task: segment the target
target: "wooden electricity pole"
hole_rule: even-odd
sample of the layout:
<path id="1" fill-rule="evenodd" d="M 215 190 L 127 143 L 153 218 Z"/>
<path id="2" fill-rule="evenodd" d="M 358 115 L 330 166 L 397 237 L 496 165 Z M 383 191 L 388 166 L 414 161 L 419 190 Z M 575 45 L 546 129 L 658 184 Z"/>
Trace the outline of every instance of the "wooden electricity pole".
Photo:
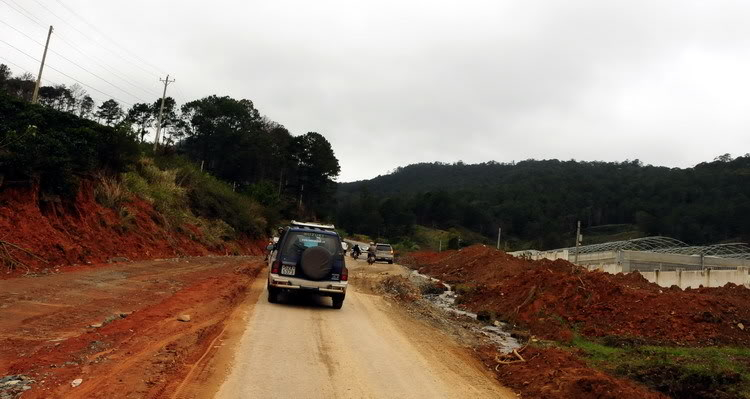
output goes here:
<path id="1" fill-rule="evenodd" d="M 38 75 L 33 93 L 32 99 L 32 103 L 34 104 L 38 103 L 38 98 L 42 75 L 47 53 L 51 35 L 53 31 L 53 26 L 49 27 L 48 35 L 45 46 Z"/>
<path id="2" fill-rule="evenodd" d="M 579 220 L 577 223 L 576 239 L 575 237 L 576 243 L 575 242 L 576 250 L 576 251 L 574 263 L 578 264 L 579 249 L 581 244 L 582 239 L 581 232 L 581 223 Z"/>
<path id="3" fill-rule="evenodd" d="M 161 101 L 160 108 L 157 125 L 157 129 L 154 144 L 154 151 L 156 151 L 158 147 L 159 142 L 161 133 L 163 113 L 166 94 L 168 84 L 175 82 L 175 80 L 169 80 L 169 76 L 168 74 L 165 80 L 158 79 L 164 83 L 163 95 Z"/>

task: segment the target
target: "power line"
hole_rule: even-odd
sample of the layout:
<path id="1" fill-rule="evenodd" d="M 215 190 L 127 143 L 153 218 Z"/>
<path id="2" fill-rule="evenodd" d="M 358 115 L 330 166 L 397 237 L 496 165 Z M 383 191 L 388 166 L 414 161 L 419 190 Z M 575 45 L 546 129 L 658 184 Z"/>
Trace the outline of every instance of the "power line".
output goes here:
<path id="1" fill-rule="evenodd" d="M 6 22 L 2 20 L 0 20 L 0 24 L 1 23 L 16 31 L 18 33 L 26 37 L 36 43 L 40 45 L 45 45 L 27 34 L 14 27 Z"/>
<path id="2" fill-rule="evenodd" d="M 17 13 L 26 18 L 35 24 L 45 29 L 47 28 L 35 18 L 32 13 L 20 6 L 17 6 L 25 12 L 22 12 L 10 5 L 6 0 L 0 0 L 4 3 L 10 8 Z M 85 38 L 93 43 L 98 46 L 117 56 L 125 61 L 130 63 L 145 72 L 153 76 L 160 77 L 136 64 L 132 61 L 127 59 L 104 46 L 90 38 L 88 34 L 82 33 Z M 55 35 L 61 40 L 67 44 L 72 47 L 64 37 L 58 33 Z M 58 17 L 62 21 L 67 24 L 70 25 L 68 22 Z M 9 0 L 11 1 L 15 3 L 14 0 Z"/>
<path id="3" fill-rule="evenodd" d="M 0 58 L 9 64 L 14 66 L 23 72 L 33 76 L 33 73 L 32 73 L 27 69 L 2 56 L 0 56 Z M 60 84 L 47 78 L 43 78 L 43 81 L 44 80 L 51 84 L 59 86 Z"/>
<path id="4" fill-rule="evenodd" d="M 15 0 L 10 0 L 15 6 L 11 6 L 6 0 L 2 0 L 3 2 L 15 11 L 20 14 L 29 19 L 36 24 L 44 28 L 46 28 L 43 23 L 36 18 L 33 14 L 17 3 L 16 4 Z M 23 11 L 23 12 L 16 10 L 18 9 L 14 8 L 17 7 Z"/>
<path id="5" fill-rule="evenodd" d="M 137 67 L 147 73 L 158 78 L 158 75 L 142 67 L 136 63 L 124 57 L 120 54 L 115 52 L 101 43 L 96 41 L 87 34 L 79 29 L 74 25 L 52 11 L 42 3 L 37 0 L 33 0 L 48 12 L 55 17 L 67 25 L 68 25 L 85 38 L 95 44 Z M 109 40 L 119 47 L 128 52 L 128 51 L 98 30 L 95 28 L 93 29 L 103 37 Z M 134 58 L 138 58 L 137 56 L 133 56 L 131 52 L 131 54 Z M 141 60 L 141 61 L 148 65 L 148 64 Z M 87 24 L 89 23 L 84 20 Z M 83 18 L 79 16 L 79 18 Z"/>
<path id="6" fill-rule="evenodd" d="M 69 12 L 82 21 L 105 38 L 132 56 L 152 68 L 160 74 L 165 74 L 165 72 L 134 54 L 125 47 L 120 45 L 110 38 L 103 32 L 71 8 L 63 3 L 61 0 L 55 0 Z"/>
<path id="7" fill-rule="evenodd" d="M 158 97 L 158 93 L 149 90 L 135 84 L 130 81 L 135 79 L 130 78 L 120 71 L 117 70 L 113 67 L 104 65 L 103 61 L 84 52 L 80 50 L 71 43 L 67 41 L 60 38 L 62 42 L 71 48 L 90 60 L 96 65 L 102 68 L 110 73 L 122 81 L 146 94 L 154 97 Z"/>
<path id="8" fill-rule="evenodd" d="M 158 76 L 129 60 L 107 48 L 92 39 L 87 35 L 76 28 L 71 24 L 54 13 L 42 4 L 40 3 L 48 12 L 72 27 L 93 43 L 101 47 L 125 61 L 154 76 Z M 15 4 L 15 6 L 11 5 L 7 0 L 0 0 L 12 10 L 35 24 L 46 29 L 46 27 L 29 11 L 17 3 L 13 0 L 9 0 Z M 116 76 L 130 85 L 152 96 L 157 97 L 158 95 L 131 83 L 125 78 L 112 71 L 113 68 L 108 68 L 99 60 L 102 63 L 96 64 Z M 58 33 L 55 36 L 71 48 L 88 58 L 94 60 L 98 60 L 94 57 L 87 54 L 80 50 Z M 82 17 L 74 12 L 73 10 L 61 3 L 69 11 L 98 31 L 97 29 Z M 141 101 L 144 101 L 138 97 L 137 97 L 101 78 L 99 78 L 127 94 Z M 92 72 L 89 71 L 55 51 L 51 50 L 54 53 L 90 73 Z M 89 87 L 98 92 L 114 98 L 114 97 L 81 82 L 78 82 L 83 85 Z M 50 68 L 74 80 L 79 81 L 53 67 Z M 12 28 L 25 36 L 30 38 L 29 36 L 12 27 Z M 3 42 L 5 43 L 15 48 L 15 47 L 4 41 Z M 32 38 L 32 40 L 39 44 L 39 42 Z M 107 39 L 114 42 L 113 39 Z M 101 34 L 106 37 L 107 36 L 99 32 Z M 122 100 L 117 100 L 124 103 Z M 30 57 L 29 55 L 24 53 L 26 55 Z M 119 47 L 123 47 L 118 45 Z"/>
<path id="9" fill-rule="evenodd" d="M 179 85 L 178 84 L 175 88 L 181 100 L 180 102 L 182 106 L 183 105 L 186 103 L 186 97 L 179 87 Z"/>
<path id="10" fill-rule="evenodd" d="M 77 79 L 69 75 L 50 65 L 46 65 L 51 69 L 63 75 L 88 88 L 106 96 L 126 105 L 132 106 L 132 104 L 121 100 L 113 96 L 94 87 L 84 83 Z M 11 44 L 1 39 L 0 38 L 0 42 L 5 44 L 35 61 L 42 62 L 22 50 Z"/>
<path id="11" fill-rule="evenodd" d="M 106 70 L 126 83 L 152 96 L 157 97 L 158 95 L 140 87 L 119 76 L 113 71 L 103 65 L 95 63 L 100 67 Z M 29 35 L 11 25 L 4 21 L 0 20 L 0 22 L 22 35 L 41 46 L 45 45 Z M 49 49 L 52 53 L 57 55 L 93 75 L 100 79 L 104 80 L 104 79 L 82 67 L 78 64 L 58 52 L 53 49 Z M 142 99 L 108 82 L 106 82 L 119 90 L 136 98 L 142 101 Z M 85 56 L 88 56 L 76 48 L 71 44 L 64 40 L 65 44 L 78 51 Z"/>
<path id="12" fill-rule="evenodd" d="M 143 102 L 143 99 L 121 88 L 98 75 L 90 71 L 77 63 L 54 50 L 49 50 L 58 56 L 88 73 L 118 90 L 142 102 Z M 45 45 L 37 41 L 33 38 L 1 20 L 0 22 L 10 27 L 23 35 L 29 39 L 42 46 Z"/>

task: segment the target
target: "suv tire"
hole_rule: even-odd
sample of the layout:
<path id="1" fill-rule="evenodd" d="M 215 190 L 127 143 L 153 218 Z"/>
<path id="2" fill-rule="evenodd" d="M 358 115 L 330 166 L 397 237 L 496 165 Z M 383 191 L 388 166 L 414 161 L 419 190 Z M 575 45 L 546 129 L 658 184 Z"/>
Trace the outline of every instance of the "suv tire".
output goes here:
<path id="1" fill-rule="evenodd" d="M 279 290 L 278 288 L 269 286 L 268 289 L 268 302 L 273 303 L 275 303 L 274 304 L 279 302 L 278 298 L 279 294 Z"/>
<path id="2" fill-rule="evenodd" d="M 344 295 L 335 295 L 337 296 L 332 296 L 332 304 L 333 302 L 332 308 L 335 309 L 340 309 L 342 308 L 345 297 Z"/>

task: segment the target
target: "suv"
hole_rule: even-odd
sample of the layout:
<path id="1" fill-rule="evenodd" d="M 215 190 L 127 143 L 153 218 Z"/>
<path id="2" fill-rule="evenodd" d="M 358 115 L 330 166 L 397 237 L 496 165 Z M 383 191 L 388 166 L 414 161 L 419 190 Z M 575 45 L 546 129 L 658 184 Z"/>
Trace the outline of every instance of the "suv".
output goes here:
<path id="1" fill-rule="evenodd" d="M 392 247 L 390 244 L 378 243 L 375 245 L 376 249 L 376 261 L 381 260 L 386 261 L 391 265 L 394 261 L 394 252 Z"/>
<path id="2" fill-rule="evenodd" d="M 345 265 L 344 254 L 339 235 L 333 229 L 333 225 L 322 225 L 310 223 L 301 223 L 293 221 L 288 228 L 284 229 L 277 243 L 269 245 L 268 301 L 272 303 L 278 303 L 279 294 L 283 291 L 305 291 L 332 298 L 333 308 L 338 309 L 342 307 L 348 284 L 348 271 Z"/>

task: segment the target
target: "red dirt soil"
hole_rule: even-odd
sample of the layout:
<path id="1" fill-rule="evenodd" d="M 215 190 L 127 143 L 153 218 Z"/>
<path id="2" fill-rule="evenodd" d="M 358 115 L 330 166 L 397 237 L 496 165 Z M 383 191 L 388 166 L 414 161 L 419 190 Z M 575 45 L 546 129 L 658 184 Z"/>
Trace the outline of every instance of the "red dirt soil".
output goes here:
<path id="1" fill-rule="evenodd" d="M 613 275 L 601 272 L 589 272 L 566 261 L 530 261 L 513 257 L 501 251 L 478 245 L 457 251 L 413 253 L 401 260 L 422 272 L 450 283 L 464 283 L 474 288 L 460 298 L 463 306 L 475 312 L 484 311 L 494 312 L 498 318 L 522 325 L 539 337 L 562 341 L 572 339 L 574 329 L 586 337 L 618 336 L 629 338 L 635 337 L 649 343 L 680 345 L 750 345 L 750 289 L 730 284 L 722 288 L 670 289 L 650 283 L 637 273 Z"/>
<path id="2" fill-rule="evenodd" d="M 248 288 L 264 265 L 259 257 L 203 257 L 121 264 L 32 278 L 14 278 L 0 281 L 0 370 L 0 376 L 21 374 L 36 380 L 24 394 L 23 398 L 152 398 L 169 396 L 212 347 L 224 328 L 227 319 L 248 294 Z M 190 322 L 177 321 L 180 314 L 190 314 Z M 70 382 L 79 378 L 84 380 L 80 386 L 73 388 Z M 88 327 L 109 320 L 100 328 Z M 127 317 L 110 317 L 125 312 Z"/>
<path id="3" fill-rule="evenodd" d="M 121 218 L 116 212 L 97 203 L 94 194 L 94 184 L 90 181 L 83 181 L 75 199 L 66 201 L 40 194 L 37 186 L 2 187 L 0 195 L 0 239 L 19 246 L 43 258 L 47 263 L 9 246 L 5 246 L 11 255 L 34 271 L 68 265 L 103 263 L 114 257 L 123 257 L 133 260 L 183 256 L 198 256 L 212 254 L 235 254 L 262 255 L 266 241 L 247 238 L 213 247 L 200 243 L 200 229 L 187 225 L 180 233 L 164 228 L 163 219 L 147 201 L 135 198 L 126 205 L 136 216 L 128 227 L 124 226 Z M 6 278 L 26 272 L 22 266 L 10 273 L 1 273 L 0 278 Z M 0 247 L 0 257 L 6 255 Z"/>

